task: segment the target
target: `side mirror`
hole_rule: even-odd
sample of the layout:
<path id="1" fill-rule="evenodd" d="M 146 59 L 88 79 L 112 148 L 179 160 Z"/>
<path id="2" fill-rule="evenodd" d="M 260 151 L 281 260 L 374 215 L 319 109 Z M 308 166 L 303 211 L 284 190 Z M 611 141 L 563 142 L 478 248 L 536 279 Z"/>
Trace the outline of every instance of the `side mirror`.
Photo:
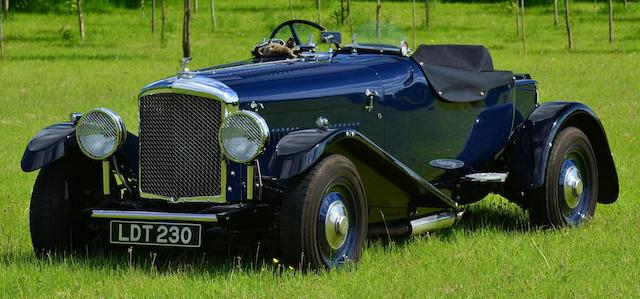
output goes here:
<path id="1" fill-rule="evenodd" d="M 320 34 L 320 43 L 340 45 L 341 41 L 341 33 L 339 32 L 322 31 Z"/>

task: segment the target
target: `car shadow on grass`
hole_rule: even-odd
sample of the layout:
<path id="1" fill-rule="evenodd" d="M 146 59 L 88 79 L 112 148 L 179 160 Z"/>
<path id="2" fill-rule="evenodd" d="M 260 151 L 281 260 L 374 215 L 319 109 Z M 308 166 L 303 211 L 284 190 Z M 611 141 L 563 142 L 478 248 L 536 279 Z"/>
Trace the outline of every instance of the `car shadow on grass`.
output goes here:
<path id="1" fill-rule="evenodd" d="M 150 275 L 184 273 L 191 275 L 217 277 L 239 272 L 252 273 L 272 273 L 277 276 L 282 270 L 293 271 L 299 270 L 299 266 L 283 265 L 277 259 L 273 245 L 269 246 L 255 244 L 253 248 L 244 245 L 242 249 L 226 248 L 219 248 L 215 251 L 158 249 L 135 247 L 103 247 L 95 250 L 81 249 L 71 253 L 46 253 L 37 258 L 31 253 L 3 253 L 0 257 L 0 262 L 9 263 L 24 263 L 40 265 L 56 264 L 81 270 L 98 271 L 135 271 Z M 467 206 L 464 216 L 454 227 L 430 233 L 430 238 L 437 238 L 438 240 L 455 242 L 456 236 L 460 233 L 478 233 L 483 230 L 500 231 L 507 233 L 525 233 L 536 229 L 530 225 L 526 212 L 516 205 L 501 199 L 493 199 Z M 414 238 L 381 238 L 369 239 L 367 247 L 380 246 L 387 247 L 391 243 L 393 247 L 409 245 Z"/>

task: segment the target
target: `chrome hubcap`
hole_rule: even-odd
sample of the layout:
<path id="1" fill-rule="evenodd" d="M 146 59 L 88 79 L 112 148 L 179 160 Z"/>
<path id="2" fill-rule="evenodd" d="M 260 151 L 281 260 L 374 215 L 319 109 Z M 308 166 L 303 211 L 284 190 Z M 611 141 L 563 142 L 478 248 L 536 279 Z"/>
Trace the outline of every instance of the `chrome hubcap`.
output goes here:
<path id="1" fill-rule="evenodd" d="M 580 202 L 580 199 L 583 192 L 583 185 L 582 176 L 579 169 L 575 166 L 572 165 L 565 170 L 563 186 L 564 199 L 568 207 L 572 209 L 577 207 Z"/>
<path id="2" fill-rule="evenodd" d="M 332 203 L 329 207 L 327 212 L 327 216 L 325 220 L 325 233 L 327 242 L 329 246 L 333 249 L 337 249 L 341 247 L 345 242 L 348 232 L 349 226 L 349 222 L 347 210 L 345 206 L 342 201 L 339 200 Z"/>

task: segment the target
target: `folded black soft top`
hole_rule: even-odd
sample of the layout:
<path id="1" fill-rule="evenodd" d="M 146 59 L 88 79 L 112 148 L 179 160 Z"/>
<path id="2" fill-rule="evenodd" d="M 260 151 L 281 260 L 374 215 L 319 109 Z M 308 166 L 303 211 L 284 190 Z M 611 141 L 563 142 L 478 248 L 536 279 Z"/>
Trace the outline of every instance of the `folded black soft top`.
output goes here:
<path id="1" fill-rule="evenodd" d="M 490 90 L 513 83 L 515 77 L 511 71 L 495 71 L 489 51 L 484 46 L 478 45 L 420 45 L 412 56 L 415 61 L 419 63 L 436 94 L 445 100 L 455 102 L 468 102 L 484 100 Z"/>

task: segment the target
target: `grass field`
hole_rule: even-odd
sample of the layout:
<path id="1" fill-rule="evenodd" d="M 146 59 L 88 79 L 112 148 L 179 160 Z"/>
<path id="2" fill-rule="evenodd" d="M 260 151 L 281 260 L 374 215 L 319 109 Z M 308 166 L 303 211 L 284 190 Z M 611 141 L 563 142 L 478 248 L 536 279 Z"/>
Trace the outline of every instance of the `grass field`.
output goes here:
<path id="1" fill-rule="evenodd" d="M 418 28 L 417 43 L 483 43 L 491 49 L 496 67 L 530 73 L 539 83 L 541 100 L 583 101 L 600 115 L 608 134 L 620 179 L 620 199 L 613 205 L 598 205 L 594 222 L 581 228 L 543 231 L 529 229 L 525 212 L 497 196 L 469 207 L 469 212 L 457 227 L 439 233 L 385 246 L 376 241 L 367 246 L 362 262 L 355 268 L 304 276 L 288 269 L 278 276 L 270 259 L 257 263 L 229 258 L 177 260 L 154 266 L 146 255 L 137 256 L 130 268 L 126 251 L 98 257 L 53 257 L 48 260 L 37 260 L 32 253 L 28 225 L 29 196 L 37 173 L 21 173 L 19 162 L 26 143 L 41 127 L 67 119 L 69 112 L 104 106 L 119 112 L 131 130 L 136 131 L 136 93 L 146 82 L 174 74 L 181 56 L 181 17 L 177 3 L 169 7 L 168 41 L 162 46 L 158 29 L 155 35 L 150 34 L 150 7 L 144 19 L 139 11 L 114 9 L 99 14 L 86 11 L 87 40 L 82 44 L 75 37 L 75 16 L 13 14 L 5 23 L 5 58 L 0 64 L 0 296 L 5 297 L 189 297 L 422 297 L 431 296 L 484 297 L 640 297 L 640 195 L 637 176 L 640 163 L 636 153 L 640 148 L 640 83 L 640 3 L 631 2 L 625 11 L 619 3 L 615 10 L 615 44 L 608 45 L 606 7 L 602 2 L 594 13 L 593 2 L 573 4 L 574 51 L 567 51 L 564 27 L 553 28 L 552 12 L 541 6 L 527 9 L 527 56 L 516 36 L 515 16 L 507 4 L 435 4 L 431 33 Z M 250 50 L 273 26 L 291 16 L 287 0 L 270 1 L 266 12 L 263 1 L 217 1 L 218 28 L 211 32 L 205 0 L 193 22 L 193 68 L 248 58 Z M 399 28 L 395 35 L 411 38 L 411 3 L 383 1 L 383 21 Z M 375 18 L 375 1 L 354 2 L 355 28 Z M 295 17 L 314 19 L 313 1 L 295 1 Z M 325 27 L 337 27 L 329 16 L 340 7 L 338 1 L 322 1 Z M 423 21 L 422 6 L 418 6 L 418 25 Z"/>

